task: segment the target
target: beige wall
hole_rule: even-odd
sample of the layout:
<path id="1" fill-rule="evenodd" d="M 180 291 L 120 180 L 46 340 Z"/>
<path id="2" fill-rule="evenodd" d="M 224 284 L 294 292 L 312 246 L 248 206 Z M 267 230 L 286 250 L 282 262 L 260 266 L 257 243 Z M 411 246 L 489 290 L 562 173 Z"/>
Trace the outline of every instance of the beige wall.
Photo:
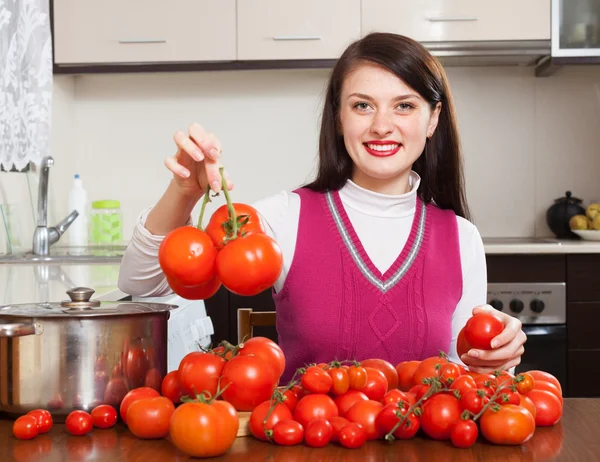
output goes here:
<path id="1" fill-rule="evenodd" d="M 140 211 L 157 200 L 171 178 L 163 164 L 164 157 L 174 152 L 172 133 L 196 121 L 220 136 L 224 147 L 223 161 L 235 183 L 234 200 L 250 202 L 282 189 L 294 188 L 311 177 L 315 163 L 319 111 L 328 70 L 270 70 L 256 71 L 66 76 L 55 76 L 55 89 L 52 152 L 56 162 L 51 175 L 51 212 L 53 219 L 67 214 L 67 200 L 73 174 L 80 173 L 91 200 L 110 198 L 121 200 L 125 218 L 125 236 L 129 237 L 135 220 Z M 600 66 L 564 68 L 551 78 L 535 78 L 532 69 L 515 67 L 449 68 L 448 73 L 455 97 L 466 161 L 468 197 L 477 225 L 484 236 L 542 236 L 551 234 L 545 224 L 544 211 L 569 188 L 587 202 L 600 199 Z"/>

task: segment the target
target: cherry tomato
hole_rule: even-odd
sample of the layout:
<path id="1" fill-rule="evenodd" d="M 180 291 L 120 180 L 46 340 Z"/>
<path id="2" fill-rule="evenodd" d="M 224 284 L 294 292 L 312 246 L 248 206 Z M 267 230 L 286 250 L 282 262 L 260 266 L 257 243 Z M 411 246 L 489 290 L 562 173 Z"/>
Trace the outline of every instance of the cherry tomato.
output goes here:
<path id="1" fill-rule="evenodd" d="M 346 448 L 355 449 L 362 447 L 365 443 L 367 439 L 367 435 L 365 429 L 360 425 L 356 423 L 350 423 L 344 427 L 340 430 L 339 439 L 340 444 Z"/>
<path id="2" fill-rule="evenodd" d="M 38 409 L 28 412 L 27 415 L 35 416 L 37 423 L 38 434 L 42 434 L 46 433 L 51 430 L 53 425 L 53 421 L 52 416 L 49 411 L 42 409 Z"/>
<path id="3" fill-rule="evenodd" d="M 366 370 L 362 366 L 355 364 L 356 365 L 349 366 L 347 371 L 349 378 L 349 388 L 352 390 L 361 390 L 365 386 L 367 381 L 367 377 Z"/>
<path id="4" fill-rule="evenodd" d="M 283 259 L 281 250 L 276 241 L 266 234 L 251 234 L 251 235 L 233 240 L 220 250 L 216 258 L 216 266 L 217 276 L 230 291 L 236 294 L 244 296 L 253 296 L 271 287 L 278 279 L 283 267 Z"/>
<path id="5" fill-rule="evenodd" d="M 339 415 L 338 409 L 333 399 L 326 395 L 322 394 L 309 394 L 300 399 L 293 414 L 294 419 L 300 423 L 305 429 L 310 421 L 317 419 L 329 420 L 331 417 Z"/>
<path id="6" fill-rule="evenodd" d="M 103 429 L 109 428 L 115 425 L 118 417 L 116 410 L 112 406 L 108 405 L 99 405 L 92 410 L 91 414 L 93 426 Z"/>
<path id="7" fill-rule="evenodd" d="M 388 390 L 388 385 L 387 380 L 384 373 L 377 369 L 369 367 L 365 367 L 367 374 L 367 384 L 360 390 L 370 399 L 376 401 L 380 401 L 384 396 Z"/>
<path id="8" fill-rule="evenodd" d="M 169 432 L 171 417 L 175 409 L 173 402 L 167 398 L 159 396 L 160 397 L 145 398 L 134 401 L 129 407 L 127 411 L 127 424 L 130 431 L 137 437 L 143 439 L 157 439 L 166 437 Z"/>
<path id="9" fill-rule="evenodd" d="M 340 416 L 345 417 L 348 411 L 356 402 L 361 401 L 367 401 L 369 398 L 365 394 L 360 391 L 356 390 L 349 390 L 348 392 L 335 398 L 335 403 L 338 409 Z"/>
<path id="10" fill-rule="evenodd" d="M 479 431 L 476 423 L 472 419 L 460 420 L 453 424 L 450 437 L 452 443 L 455 447 L 462 448 L 469 448 L 474 444 L 478 436 Z"/>
<path id="11" fill-rule="evenodd" d="M 440 371 L 442 366 L 446 365 L 448 362 L 445 358 L 441 357 L 430 357 L 420 362 L 414 373 L 413 378 L 413 385 L 419 385 L 423 384 L 423 379 L 428 378 L 435 377 L 435 378 L 439 377 Z"/>
<path id="12" fill-rule="evenodd" d="M 465 340 L 474 348 L 486 350 L 491 350 L 491 341 L 504 330 L 504 324 L 499 318 L 492 314 L 488 313 L 481 313 L 470 317 L 465 326 Z"/>
<path id="13" fill-rule="evenodd" d="M 320 393 L 325 394 L 329 392 L 333 383 L 332 377 L 323 369 L 317 366 L 309 366 L 306 370 L 301 379 L 302 386 L 311 393 Z"/>
<path id="14" fill-rule="evenodd" d="M 168 280 L 172 281 L 180 286 L 191 287 L 201 285 L 210 281 L 215 277 L 217 250 L 208 234 L 194 226 L 182 226 L 167 234 L 160 245 L 158 255 L 159 263 Z"/>
<path id="15" fill-rule="evenodd" d="M 249 428 L 252 435 L 258 439 L 263 441 L 267 441 L 265 430 L 272 430 L 278 422 L 286 420 L 292 420 L 293 416 L 292 412 L 285 404 L 281 403 L 277 404 L 273 409 L 268 419 L 266 419 L 272 404 L 271 400 L 267 400 L 260 404 L 252 411 L 249 422 Z"/>
<path id="16" fill-rule="evenodd" d="M 233 236 L 233 223 L 230 217 L 227 204 L 220 207 L 212 214 L 208 224 L 205 229 L 206 233 L 209 235 L 217 249 L 221 249 L 227 242 L 227 238 Z M 257 210 L 249 205 L 241 203 L 232 203 L 236 214 L 237 228 L 237 237 L 247 236 L 254 233 L 265 233 L 265 226 Z"/>
<path id="17" fill-rule="evenodd" d="M 534 404 L 536 409 L 535 420 L 535 426 L 551 426 L 557 423 L 562 418 L 562 406 L 558 397 L 554 394 L 546 390 L 534 389 L 526 395 Z"/>
<path id="18" fill-rule="evenodd" d="M 384 405 L 392 403 L 392 404 L 396 404 L 401 401 L 405 403 L 405 407 L 409 407 L 411 405 L 416 403 L 416 397 L 408 392 L 404 392 L 397 389 L 395 389 L 387 392 L 385 396 L 383 397 L 382 402 Z"/>
<path id="19" fill-rule="evenodd" d="M 384 406 L 377 416 L 375 422 L 377 428 L 382 436 L 390 432 L 394 427 L 406 414 L 409 408 L 405 406 L 399 406 L 398 404 L 391 403 Z M 412 412 L 400 426 L 394 431 L 393 436 L 398 439 L 410 439 L 416 434 L 420 426 L 419 418 Z"/>
<path id="20" fill-rule="evenodd" d="M 284 399 L 284 404 L 293 412 L 295 409 L 299 400 L 298 395 L 292 390 L 294 389 L 288 389 L 283 393 Z"/>
<path id="21" fill-rule="evenodd" d="M 253 355 L 262 359 L 272 367 L 278 380 L 284 372 L 286 363 L 284 353 L 277 343 L 265 337 L 252 337 L 239 345 L 238 355 Z"/>
<path id="22" fill-rule="evenodd" d="M 474 389 L 470 389 L 463 393 L 461 397 L 459 402 L 462 409 L 470 412 L 473 414 L 478 414 L 483 408 L 483 407 L 489 400 L 485 395 L 485 391 Z"/>
<path id="23" fill-rule="evenodd" d="M 375 424 L 377 416 L 384 406 L 380 402 L 372 400 L 368 400 L 366 401 L 360 401 L 353 405 L 346 414 L 346 418 L 351 422 L 358 423 L 365 429 L 368 441 L 380 438 L 382 435 L 380 431 Z"/>
<path id="24" fill-rule="evenodd" d="M 308 423 L 305 432 L 304 438 L 307 445 L 311 447 L 318 448 L 326 446 L 331 440 L 333 432 L 332 425 L 327 420 L 319 419 L 315 419 Z"/>
<path id="25" fill-rule="evenodd" d="M 365 367 L 369 367 L 380 370 L 384 374 L 386 378 L 388 383 L 388 387 L 387 391 L 398 388 L 399 378 L 398 373 L 395 367 L 390 363 L 382 359 L 367 359 L 361 361 L 361 366 Z"/>
<path id="26" fill-rule="evenodd" d="M 341 429 L 346 425 L 351 424 L 349 420 L 343 417 L 339 416 L 335 416 L 328 419 L 330 424 L 331 424 L 333 432 L 332 433 L 331 442 L 335 443 L 339 442 L 339 434 Z"/>
<path id="27" fill-rule="evenodd" d="M 517 391 L 522 394 L 526 394 L 534 389 L 535 380 L 530 374 L 526 373 L 522 373 L 517 375 L 518 380 L 516 383 Z"/>
<path id="28" fill-rule="evenodd" d="M 168 373 L 163 379 L 161 386 L 161 394 L 171 400 L 175 404 L 181 403 L 181 397 L 184 396 L 184 391 L 179 381 L 178 374 L 178 370 L 175 370 Z"/>
<path id="29" fill-rule="evenodd" d="M 221 396 L 225 400 L 229 402 L 239 411 L 250 411 L 263 402 L 270 398 L 278 382 L 278 377 L 276 377 L 274 370 L 271 366 L 259 357 L 251 355 L 246 356 L 235 356 L 225 364 L 220 379 L 220 385 L 223 392 Z"/>
<path id="30" fill-rule="evenodd" d="M 461 408 L 458 401 L 453 395 L 447 394 L 436 394 L 428 399 L 423 408 L 423 412 L 421 418 L 421 426 L 426 434 L 434 439 L 441 440 L 449 440 L 452 426 L 460 418 L 461 412 Z"/>
<path id="31" fill-rule="evenodd" d="M 192 352 L 183 357 L 179 365 L 178 372 L 178 378 L 183 390 L 184 394 L 193 397 L 205 391 L 212 396 L 216 395 L 219 379 L 222 374 L 223 369 L 226 363 L 225 359 L 215 354 L 200 352 Z"/>
<path id="32" fill-rule="evenodd" d="M 83 411 L 77 410 L 71 412 L 67 417 L 65 423 L 66 428 L 67 432 L 73 435 L 77 436 L 81 436 L 85 435 L 91 431 L 93 426 L 93 422 L 92 418 L 90 414 Z"/>
<path id="33" fill-rule="evenodd" d="M 346 393 L 349 389 L 349 379 L 348 374 L 346 370 L 340 367 L 331 367 L 327 372 L 332 379 L 332 385 L 331 390 L 333 394 L 338 396 Z"/>
<path id="34" fill-rule="evenodd" d="M 460 377 L 461 371 L 458 365 L 450 362 L 441 366 L 440 371 L 440 375 L 439 377 L 442 382 L 448 386 L 450 386 L 456 379 Z"/>
<path id="35" fill-rule="evenodd" d="M 408 391 L 414 385 L 413 380 L 414 374 L 416 370 L 420 363 L 420 361 L 406 361 L 400 363 L 396 366 L 396 370 L 398 374 L 398 388 L 402 391 Z"/>
<path id="36" fill-rule="evenodd" d="M 16 438 L 20 439 L 25 440 L 31 439 L 37 436 L 39 432 L 38 429 L 37 417 L 30 415 L 24 415 L 17 418 L 13 424 L 13 434 Z"/>
<path id="37" fill-rule="evenodd" d="M 148 398 L 159 397 L 160 395 L 157 391 L 152 388 L 145 387 L 141 387 L 132 390 L 127 393 L 121 402 L 119 411 L 122 421 L 127 424 L 127 415 L 128 409 L 131 404 L 136 401 L 144 398 Z"/>
<path id="38" fill-rule="evenodd" d="M 451 390 L 458 390 L 462 396 L 467 390 L 476 388 L 476 383 L 474 378 L 469 375 L 460 375 L 457 379 L 453 381 L 450 387 Z"/>
<path id="39" fill-rule="evenodd" d="M 273 428 L 273 439 L 278 445 L 289 446 L 298 444 L 302 442 L 304 437 L 304 429 L 300 423 L 294 420 L 283 420 L 276 423 Z"/>
<path id="40" fill-rule="evenodd" d="M 496 411 L 489 409 L 485 411 L 480 420 L 480 429 L 483 436 L 489 441 L 495 444 L 510 445 L 517 445 L 522 444 L 529 440 L 533 435 L 535 430 L 535 421 L 529 411 L 519 406 L 508 404 L 500 406 L 500 410 Z"/>

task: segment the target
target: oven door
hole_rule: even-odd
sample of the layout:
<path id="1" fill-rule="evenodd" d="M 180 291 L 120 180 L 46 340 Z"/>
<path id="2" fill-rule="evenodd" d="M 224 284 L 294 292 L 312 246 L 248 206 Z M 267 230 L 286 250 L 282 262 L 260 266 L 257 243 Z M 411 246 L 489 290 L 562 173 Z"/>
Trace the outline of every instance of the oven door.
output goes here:
<path id="1" fill-rule="evenodd" d="M 527 336 L 527 341 L 525 345 L 525 351 L 520 365 L 516 367 L 516 372 L 524 372 L 528 370 L 541 370 L 549 373 L 555 376 L 561 384 L 564 396 L 568 396 L 567 379 L 567 330 L 566 325 L 525 325 L 523 330 Z"/>

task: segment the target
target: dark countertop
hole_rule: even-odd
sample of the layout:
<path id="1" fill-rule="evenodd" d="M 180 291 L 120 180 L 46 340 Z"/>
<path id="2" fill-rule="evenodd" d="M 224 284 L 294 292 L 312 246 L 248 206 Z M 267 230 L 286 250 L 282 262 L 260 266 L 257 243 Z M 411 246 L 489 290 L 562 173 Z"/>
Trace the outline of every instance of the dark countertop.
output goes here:
<path id="1" fill-rule="evenodd" d="M 351 450 L 332 444 L 320 449 L 314 449 L 302 445 L 291 447 L 281 447 L 261 442 L 251 437 L 238 438 L 228 453 L 222 457 L 210 460 L 235 461 L 267 461 L 271 462 L 320 461 L 433 461 L 437 462 L 456 461 L 464 462 L 479 461 L 493 462 L 526 461 L 600 461 L 600 399 L 568 399 L 564 400 L 564 416 L 560 423 L 550 428 L 538 428 L 530 441 L 520 446 L 495 446 L 480 441 L 467 450 L 453 448 L 449 442 L 439 442 L 420 437 L 407 441 L 397 441 L 390 445 L 380 440 L 369 442 L 359 450 Z M 176 449 L 168 440 L 138 440 L 121 423 L 109 430 L 94 429 L 90 434 L 80 437 L 68 435 L 63 424 L 56 424 L 49 433 L 28 441 L 16 440 L 12 435 L 12 420 L 0 420 L 0 462 L 46 461 L 69 462 L 99 461 L 122 462 L 179 461 L 192 459 Z"/>

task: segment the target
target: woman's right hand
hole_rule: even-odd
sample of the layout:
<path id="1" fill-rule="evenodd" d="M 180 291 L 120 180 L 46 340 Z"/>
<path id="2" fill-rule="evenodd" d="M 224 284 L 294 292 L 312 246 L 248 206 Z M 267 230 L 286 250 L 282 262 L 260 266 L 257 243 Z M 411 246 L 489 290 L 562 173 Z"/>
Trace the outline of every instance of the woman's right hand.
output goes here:
<path id="1" fill-rule="evenodd" d="M 222 189 L 221 177 L 219 172 L 221 148 L 221 142 L 211 133 L 207 133 L 200 124 L 194 123 L 188 129 L 188 135 L 181 131 L 177 131 L 174 136 L 174 140 L 178 148 L 176 154 L 165 159 L 165 164 L 168 169 L 173 172 L 174 182 L 182 195 L 187 196 L 200 196 L 210 188 L 216 193 Z M 232 190 L 233 186 L 226 172 L 224 172 L 228 190 Z"/>

